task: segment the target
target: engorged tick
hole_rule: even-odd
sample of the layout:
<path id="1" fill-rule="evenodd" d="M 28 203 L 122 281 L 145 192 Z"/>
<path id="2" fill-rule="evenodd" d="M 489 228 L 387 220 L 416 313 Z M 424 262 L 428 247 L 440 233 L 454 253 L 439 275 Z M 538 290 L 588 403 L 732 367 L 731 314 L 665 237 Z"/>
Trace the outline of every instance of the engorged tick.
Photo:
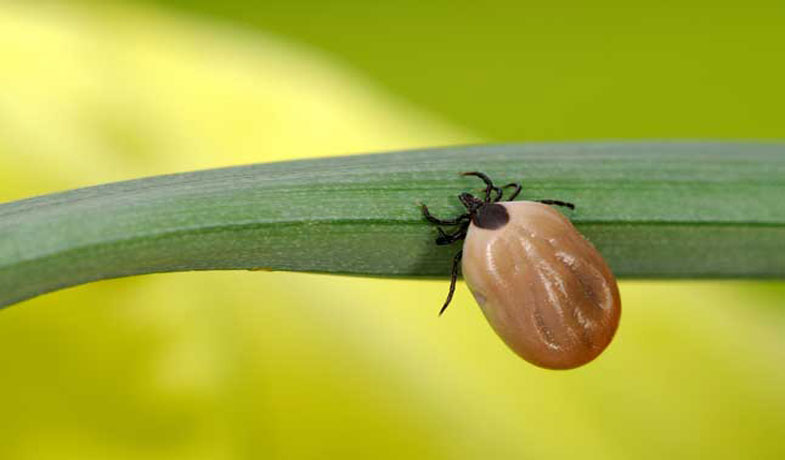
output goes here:
<path id="1" fill-rule="evenodd" d="M 438 227 L 437 246 L 464 240 L 463 249 L 454 256 L 449 294 L 440 312 L 441 315 L 452 300 L 460 266 L 467 284 L 492 327 L 510 348 L 529 362 L 542 367 L 554 369 L 567 369 L 580 366 L 596 358 L 611 342 L 619 322 L 621 306 L 616 280 L 598 251 L 575 228 L 568 219 L 548 205 L 556 205 L 575 210 L 574 204 L 557 200 L 544 200 L 512 202 L 522 189 L 518 182 L 501 187 L 495 186 L 488 176 L 479 172 L 467 172 L 462 175 L 479 177 L 486 185 L 482 200 L 466 192 L 457 196 L 467 211 L 453 220 L 436 219 L 423 204 L 422 212 L 428 221 L 440 226 L 457 227 L 450 233 Z M 514 189 L 507 201 L 501 202 L 505 188 Z"/>

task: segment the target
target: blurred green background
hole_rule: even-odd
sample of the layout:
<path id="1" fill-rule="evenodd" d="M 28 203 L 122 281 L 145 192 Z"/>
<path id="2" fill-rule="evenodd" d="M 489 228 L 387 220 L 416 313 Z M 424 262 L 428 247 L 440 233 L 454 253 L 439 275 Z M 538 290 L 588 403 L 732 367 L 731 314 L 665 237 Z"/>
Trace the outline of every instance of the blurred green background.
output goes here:
<path id="1" fill-rule="evenodd" d="M 616 341 L 595 363 L 571 372 L 544 371 L 522 362 L 496 338 L 462 284 L 450 312 L 437 319 L 448 282 L 363 279 L 288 273 L 228 272 L 155 275 L 102 282 L 46 295 L 0 312 L 0 459 L 93 458 L 140 459 L 319 458 L 785 458 L 785 282 L 622 282 L 624 312 Z M 133 177 L 253 162 L 470 142 L 649 138 L 782 139 L 785 69 L 785 7 L 781 1 L 713 2 L 500 2 L 222 1 L 153 0 L 136 2 L 0 2 L 0 201 Z"/>

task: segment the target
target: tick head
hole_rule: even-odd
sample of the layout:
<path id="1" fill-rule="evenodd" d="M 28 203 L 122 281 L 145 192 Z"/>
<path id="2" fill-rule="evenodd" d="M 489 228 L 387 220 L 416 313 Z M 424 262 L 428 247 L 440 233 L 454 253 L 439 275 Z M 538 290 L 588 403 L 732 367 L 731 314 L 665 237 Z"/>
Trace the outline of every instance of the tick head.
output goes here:
<path id="1" fill-rule="evenodd" d="M 464 192 L 459 195 L 459 199 L 466 208 L 469 213 L 472 214 L 485 203 L 471 194 L 466 192 Z"/>

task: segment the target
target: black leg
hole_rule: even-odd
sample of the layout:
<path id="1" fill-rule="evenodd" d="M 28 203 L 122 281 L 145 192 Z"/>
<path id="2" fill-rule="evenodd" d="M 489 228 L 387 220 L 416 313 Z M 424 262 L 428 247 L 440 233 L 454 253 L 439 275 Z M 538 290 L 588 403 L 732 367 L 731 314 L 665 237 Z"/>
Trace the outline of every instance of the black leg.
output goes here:
<path id="1" fill-rule="evenodd" d="M 503 195 L 503 188 L 494 186 L 493 189 L 496 193 L 496 197 L 491 201 L 495 203 L 498 202 L 502 199 Z"/>
<path id="2" fill-rule="evenodd" d="M 473 172 L 468 172 L 460 173 L 464 176 L 474 176 L 480 178 L 486 184 L 485 195 L 485 202 L 491 202 L 491 191 L 499 188 L 494 186 L 492 180 L 488 176 L 483 173 L 475 171 L 471 171 Z"/>
<path id="3" fill-rule="evenodd" d="M 450 303 L 454 294 L 455 289 L 457 281 L 459 266 L 462 256 L 462 250 L 455 255 L 453 261 L 451 278 L 451 282 L 448 295 L 443 306 L 439 313 L 440 317 L 444 312 Z"/>
<path id="4" fill-rule="evenodd" d="M 439 219 L 431 215 L 426 205 L 422 203 L 421 208 L 424 216 L 428 221 L 437 225 L 457 225 L 470 219 L 470 216 L 467 214 L 462 215 L 454 219 L 446 220 Z"/>
<path id="5" fill-rule="evenodd" d="M 515 189 L 511 195 L 507 200 L 508 201 L 512 201 L 518 196 L 522 189 L 522 185 L 519 183 L 511 183 L 506 185 L 505 184 L 504 188 L 514 187 Z"/>
<path id="6" fill-rule="evenodd" d="M 535 200 L 538 202 L 544 204 L 560 206 L 564 207 L 575 210 L 575 205 L 572 203 L 562 201 L 558 200 L 551 200 L 547 199 L 545 200 Z"/>
<path id="7" fill-rule="evenodd" d="M 441 228 L 437 227 L 440 235 L 436 240 L 436 245 L 448 245 L 465 238 L 468 227 L 465 223 L 459 230 L 451 234 L 445 233 Z"/>

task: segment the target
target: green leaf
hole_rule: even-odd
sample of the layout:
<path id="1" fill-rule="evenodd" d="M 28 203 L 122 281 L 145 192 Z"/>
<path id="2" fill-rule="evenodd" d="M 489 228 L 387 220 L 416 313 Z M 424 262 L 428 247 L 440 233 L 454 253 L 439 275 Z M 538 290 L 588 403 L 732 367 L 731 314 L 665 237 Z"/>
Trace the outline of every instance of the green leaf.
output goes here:
<path id="1" fill-rule="evenodd" d="M 522 199 L 552 198 L 574 202 L 578 209 L 566 212 L 581 232 L 597 246 L 618 277 L 675 278 L 705 278 L 710 277 L 785 278 L 785 144 L 745 143 L 563 143 L 457 147 L 245 166 L 156 177 L 80 189 L 0 205 L 0 305 L 7 305 L 50 291 L 95 280 L 155 272 L 228 269 L 290 270 L 378 276 L 419 277 L 447 277 L 456 246 L 438 248 L 434 243 L 437 229 L 423 220 L 417 203 L 427 203 L 436 216 L 451 217 L 463 211 L 456 197 L 459 192 L 482 189 L 476 178 L 458 176 L 461 171 L 481 170 L 500 183 L 523 181 Z"/>

